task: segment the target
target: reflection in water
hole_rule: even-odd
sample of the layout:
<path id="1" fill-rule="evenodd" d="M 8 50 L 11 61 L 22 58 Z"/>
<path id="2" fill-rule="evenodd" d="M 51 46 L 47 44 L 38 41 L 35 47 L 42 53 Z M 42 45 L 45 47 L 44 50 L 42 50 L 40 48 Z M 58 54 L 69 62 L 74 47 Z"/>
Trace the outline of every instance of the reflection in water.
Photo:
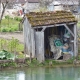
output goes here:
<path id="1" fill-rule="evenodd" d="M 0 71 L 0 80 L 80 80 L 80 68 L 78 67 L 65 67 L 67 68 L 61 67 L 58 67 L 54 68 L 29 68 L 18 70 L 20 69 L 16 70 L 10 70 Z"/>
<path id="2" fill-rule="evenodd" d="M 15 80 L 25 80 L 25 74 L 23 72 L 19 72 L 17 75 L 17 79 Z"/>

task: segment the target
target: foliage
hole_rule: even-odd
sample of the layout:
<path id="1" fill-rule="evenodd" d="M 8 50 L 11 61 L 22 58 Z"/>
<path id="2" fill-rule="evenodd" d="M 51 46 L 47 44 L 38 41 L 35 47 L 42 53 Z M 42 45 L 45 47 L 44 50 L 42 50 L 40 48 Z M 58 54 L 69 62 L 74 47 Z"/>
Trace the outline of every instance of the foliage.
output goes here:
<path id="1" fill-rule="evenodd" d="M 22 19 L 21 17 L 14 17 L 14 20 L 19 21 L 23 20 Z"/>
<path id="2" fill-rule="evenodd" d="M 20 21 L 23 19 L 20 17 L 14 17 L 14 19 L 7 15 L 7 16 L 4 17 L 6 18 L 2 20 L 0 27 L 1 27 L 0 30 L 2 32 L 11 32 L 20 31 L 18 30 L 22 31 L 23 29 L 22 30 L 22 25 L 20 25 Z"/>
<path id="3" fill-rule="evenodd" d="M 67 64 L 73 64 L 73 62 L 75 59 L 75 57 L 70 58 L 72 59 L 67 60 Z"/>
<path id="4" fill-rule="evenodd" d="M 25 58 L 25 54 L 24 54 L 21 52 L 19 52 L 17 56 L 17 58 L 21 58 L 19 59 Z"/>
<path id="5" fill-rule="evenodd" d="M 80 55 L 78 55 L 77 58 L 77 60 L 80 60 Z"/>
<path id="6" fill-rule="evenodd" d="M 1 28 L 0 27 L 1 32 L 12 32 L 20 30 L 19 29 L 19 25 L 20 21 L 17 21 L 13 19 L 9 18 L 10 19 L 3 19 L 0 26 Z"/>
<path id="7" fill-rule="evenodd" d="M 73 65 L 73 61 L 75 60 L 75 57 L 72 57 L 71 59 L 64 61 L 62 59 L 62 61 L 50 59 L 45 60 L 44 62 L 40 63 L 35 59 L 34 60 L 33 58 L 31 63 L 29 59 L 26 61 L 29 67 L 38 67 L 36 66 L 40 67 L 44 67 L 42 66 L 47 67 L 52 67 L 57 66 L 61 65 L 59 66 L 66 65 L 70 65 L 68 64 Z"/>
<path id="8" fill-rule="evenodd" d="M 19 52 L 24 50 L 24 45 L 20 43 L 19 42 L 18 40 L 13 38 L 10 40 L 2 39 L 1 37 L 0 42 L 0 50 L 4 50 L 3 49 L 9 52 Z"/>
<path id="9" fill-rule="evenodd" d="M 80 27 L 80 22 L 79 23 L 78 21 L 77 26 Z"/>
<path id="10" fill-rule="evenodd" d="M 9 19 L 11 17 L 8 15 L 4 17 L 6 18 L 4 19 Z"/>
<path id="11" fill-rule="evenodd" d="M 29 59 L 26 60 L 26 64 L 27 63 L 29 67 L 36 67 L 40 65 L 40 64 L 36 59 L 37 58 L 32 59 L 31 63 Z"/>
<path id="12" fill-rule="evenodd" d="M 16 51 L 18 44 L 19 46 L 19 41 L 16 39 L 12 38 L 8 43 L 9 51 L 14 52 L 12 51 Z"/>
<path id="13" fill-rule="evenodd" d="M 15 55 L 6 51 L 7 50 L 4 50 L 0 51 L 0 57 L 1 61 L 2 59 L 13 60 L 15 59 Z"/>
<path id="14" fill-rule="evenodd" d="M 16 67 L 17 65 L 15 62 L 11 61 L 12 62 L 1 63 L 0 66 L 1 68 L 6 67 L 12 67 L 10 66 L 14 67 L 12 66 Z"/>
<path id="15" fill-rule="evenodd" d="M 1 32 L 13 32 L 18 31 L 18 27 L 1 27 Z"/>

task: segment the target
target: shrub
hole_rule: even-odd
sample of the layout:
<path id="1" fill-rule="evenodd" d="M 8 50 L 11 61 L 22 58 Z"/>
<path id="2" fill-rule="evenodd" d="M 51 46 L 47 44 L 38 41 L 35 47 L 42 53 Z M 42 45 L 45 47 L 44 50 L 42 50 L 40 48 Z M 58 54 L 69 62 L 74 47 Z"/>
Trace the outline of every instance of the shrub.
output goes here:
<path id="1" fill-rule="evenodd" d="M 21 21 L 23 19 L 19 17 L 14 17 L 14 20 L 19 21 Z"/>
<path id="2" fill-rule="evenodd" d="M 6 18 L 4 19 L 14 19 L 8 15 L 4 17 Z"/>
<path id="3" fill-rule="evenodd" d="M 11 17 L 8 15 L 4 17 L 6 18 L 4 19 L 9 19 Z"/>
<path id="4" fill-rule="evenodd" d="M 1 32 L 11 32 L 18 31 L 18 27 L 2 27 L 1 30 Z"/>
<path id="5" fill-rule="evenodd" d="M 20 43 L 19 42 L 18 40 L 13 38 L 10 40 L 2 39 L 1 37 L 0 42 L 0 50 L 5 50 L 9 52 L 14 52 L 16 49 L 16 52 L 19 52 L 24 50 L 24 45 Z"/>
<path id="6" fill-rule="evenodd" d="M 1 32 L 8 32 L 8 28 L 6 27 L 2 27 L 1 30 Z"/>

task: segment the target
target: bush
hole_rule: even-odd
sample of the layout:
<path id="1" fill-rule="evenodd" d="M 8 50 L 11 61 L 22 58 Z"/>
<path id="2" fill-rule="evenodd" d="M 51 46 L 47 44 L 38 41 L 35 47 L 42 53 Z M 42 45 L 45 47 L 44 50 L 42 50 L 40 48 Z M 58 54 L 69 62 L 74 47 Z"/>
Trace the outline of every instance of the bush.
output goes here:
<path id="1" fill-rule="evenodd" d="M 23 19 L 19 17 L 14 17 L 14 20 L 19 21 L 21 21 Z"/>
<path id="2" fill-rule="evenodd" d="M 1 30 L 1 32 L 11 32 L 18 31 L 18 27 L 2 27 Z"/>
<path id="3" fill-rule="evenodd" d="M 4 17 L 6 18 L 4 19 L 14 19 L 8 15 Z"/>
<path id="4" fill-rule="evenodd" d="M 3 19 L 1 23 L 1 27 L 0 31 L 3 32 L 12 32 L 19 31 L 19 25 L 20 21 L 16 21 L 22 19 L 20 18 L 16 20 L 10 18 L 8 19 Z M 22 27 L 20 27 L 20 30 L 22 30 Z"/>
<path id="5" fill-rule="evenodd" d="M 8 15 L 4 17 L 6 18 L 4 19 L 9 19 L 11 17 Z"/>
<path id="6" fill-rule="evenodd" d="M 1 32 L 8 32 L 8 28 L 6 27 L 2 27 L 1 30 Z"/>

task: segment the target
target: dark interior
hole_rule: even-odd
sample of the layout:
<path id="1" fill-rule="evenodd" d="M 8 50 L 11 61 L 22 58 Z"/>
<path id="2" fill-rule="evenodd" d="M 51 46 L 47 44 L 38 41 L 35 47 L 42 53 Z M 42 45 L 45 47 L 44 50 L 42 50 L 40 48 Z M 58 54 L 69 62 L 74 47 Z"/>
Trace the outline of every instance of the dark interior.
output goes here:
<path id="1" fill-rule="evenodd" d="M 49 27 L 45 29 L 45 31 L 44 31 L 44 49 L 45 49 L 45 53 L 44 56 L 45 56 L 45 59 L 51 59 L 51 58 L 54 58 L 54 53 L 53 52 L 51 52 L 51 50 L 50 50 L 49 36 L 51 36 L 51 35 L 56 35 L 59 36 L 59 38 L 63 44 L 65 43 L 63 39 L 63 36 L 65 32 L 65 27 L 64 26 Z M 69 36 L 72 37 L 68 40 L 68 44 L 72 45 L 70 43 L 70 39 L 73 39 L 73 37 L 72 36 Z M 58 59 L 63 59 L 63 56 L 61 56 Z M 71 47 L 71 50 L 73 47 Z M 72 44 L 73 45 L 73 44 Z"/>

